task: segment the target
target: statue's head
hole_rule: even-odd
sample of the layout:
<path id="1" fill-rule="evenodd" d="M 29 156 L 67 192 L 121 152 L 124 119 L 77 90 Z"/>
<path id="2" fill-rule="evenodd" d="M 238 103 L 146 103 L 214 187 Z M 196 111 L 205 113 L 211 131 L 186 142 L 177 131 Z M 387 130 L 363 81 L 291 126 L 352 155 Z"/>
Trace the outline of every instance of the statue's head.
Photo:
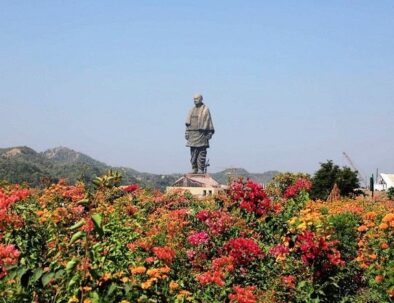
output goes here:
<path id="1" fill-rule="evenodd" d="M 194 95 L 193 100 L 194 100 L 194 104 L 197 106 L 201 105 L 203 100 L 203 96 L 200 94 L 196 94 L 198 95 Z"/>

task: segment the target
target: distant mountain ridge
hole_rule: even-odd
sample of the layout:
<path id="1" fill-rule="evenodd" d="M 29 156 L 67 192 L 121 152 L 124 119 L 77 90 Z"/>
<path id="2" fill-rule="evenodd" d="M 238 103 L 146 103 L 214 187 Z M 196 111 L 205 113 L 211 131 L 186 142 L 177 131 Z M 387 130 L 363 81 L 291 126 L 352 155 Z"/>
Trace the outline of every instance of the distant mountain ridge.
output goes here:
<path id="1" fill-rule="evenodd" d="M 49 149 L 43 152 L 37 152 L 32 148 L 25 146 L 17 146 L 19 147 L 0 148 L 0 180 L 5 180 L 11 183 L 19 183 L 26 182 L 34 186 L 38 186 L 45 180 L 51 182 L 55 182 L 62 178 L 66 178 L 71 184 L 79 180 L 90 183 L 97 176 L 103 175 L 110 169 L 121 171 L 123 177 L 122 181 L 125 184 L 137 183 L 146 187 L 163 189 L 177 180 L 183 174 L 160 175 L 141 172 L 125 167 L 113 167 L 94 159 L 87 155 L 62 146 Z M 261 183 L 267 183 L 279 172 L 275 171 L 271 171 L 263 173 L 250 173 L 241 168 L 233 168 L 211 174 L 216 180 L 223 184 L 227 184 L 229 180 L 240 177 L 249 178 Z"/>

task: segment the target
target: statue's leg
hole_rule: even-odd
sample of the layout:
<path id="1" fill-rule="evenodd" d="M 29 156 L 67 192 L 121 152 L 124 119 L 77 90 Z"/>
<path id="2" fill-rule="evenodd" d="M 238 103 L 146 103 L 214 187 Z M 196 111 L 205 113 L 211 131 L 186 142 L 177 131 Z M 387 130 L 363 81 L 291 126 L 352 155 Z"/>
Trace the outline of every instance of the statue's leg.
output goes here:
<path id="1" fill-rule="evenodd" d="M 198 160 L 198 148 L 196 147 L 190 147 L 191 155 L 191 162 L 193 173 L 197 173 L 198 171 L 197 158 Z"/>
<path id="2" fill-rule="evenodd" d="M 198 165 L 198 169 L 200 173 L 205 173 L 205 169 L 206 161 L 207 150 L 206 147 L 199 147 L 198 157 L 197 161 Z"/>

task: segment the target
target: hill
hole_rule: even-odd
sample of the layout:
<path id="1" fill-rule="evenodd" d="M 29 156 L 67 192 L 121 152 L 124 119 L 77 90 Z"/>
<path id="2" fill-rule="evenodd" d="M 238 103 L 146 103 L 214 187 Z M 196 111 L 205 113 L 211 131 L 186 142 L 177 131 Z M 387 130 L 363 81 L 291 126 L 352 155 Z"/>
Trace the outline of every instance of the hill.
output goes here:
<path id="1" fill-rule="evenodd" d="M 226 169 L 220 172 L 210 174 L 220 183 L 222 184 L 226 184 L 230 181 L 228 180 L 233 180 L 238 178 L 241 177 L 245 178 L 249 178 L 257 182 L 262 184 L 266 184 L 271 181 L 273 177 L 279 173 L 278 171 L 269 171 L 262 173 L 251 173 L 246 170 L 242 168 L 233 168 L 229 169 Z"/>
<path id="2" fill-rule="evenodd" d="M 172 184 L 181 174 L 162 175 L 140 172 L 131 168 L 123 167 L 112 167 L 89 156 L 66 147 L 58 147 L 47 150 L 43 152 L 38 152 L 29 147 L 23 146 L 18 147 L 0 148 L 0 180 L 5 180 L 11 183 L 19 183 L 26 182 L 33 186 L 38 186 L 43 183 L 50 182 L 56 182 L 62 178 L 66 178 L 70 183 L 74 183 L 79 180 L 89 183 L 97 176 L 103 175 L 110 169 L 121 171 L 123 177 L 122 182 L 125 184 L 137 183 L 146 187 L 163 189 L 167 186 Z M 210 174 L 222 184 L 227 184 L 228 181 L 241 176 L 246 178 L 250 178 L 260 183 L 267 183 L 279 172 L 273 171 L 262 173 L 250 173 L 240 167 L 236 169 L 227 169 L 220 172 Z"/>

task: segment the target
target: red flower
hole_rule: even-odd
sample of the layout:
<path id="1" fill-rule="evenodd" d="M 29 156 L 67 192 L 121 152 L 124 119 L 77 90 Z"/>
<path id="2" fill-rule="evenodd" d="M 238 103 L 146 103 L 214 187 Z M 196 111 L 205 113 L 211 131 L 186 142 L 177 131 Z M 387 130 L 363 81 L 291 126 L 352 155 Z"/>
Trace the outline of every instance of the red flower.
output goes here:
<path id="1" fill-rule="evenodd" d="M 230 303 L 253 303 L 257 302 L 257 298 L 254 294 L 255 289 L 256 291 L 256 286 L 247 286 L 243 288 L 243 287 L 236 285 L 232 287 L 234 292 L 227 297 L 230 299 Z"/>
<path id="2" fill-rule="evenodd" d="M 94 230 L 94 224 L 91 218 L 92 217 L 86 217 L 85 220 L 85 224 L 81 226 L 80 230 L 84 231 L 89 233 L 90 232 Z"/>
<path id="3" fill-rule="evenodd" d="M 231 256 L 223 256 L 212 260 L 212 269 L 216 271 L 221 270 L 225 272 L 232 272 L 234 269 L 234 258 Z"/>
<path id="4" fill-rule="evenodd" d="M 165 247 L 155 247 L 153 248 L 153 252 L 156 256 L 157 258 L 161 260 L 165 263 L 167 264 L 171 264 L 173 259 L 174 258 L 176 254 L 174 250 L 168 247 L 164 246 Z"/>
<path id="5" fill-rule="evenodd" d="M 331 266 L 343 266 L 344 262 L 341 258 L 340 253 L 335 247 L 339 241 L 326 241 L 326 239 L 322 237 L 317 239 L 314 233 L 310 231 L 304 231 L 303 233 L 297 236 L 296 244 L 296 248 L 298 248 L 301 255 L 301 259 L 306 265 L 310 265 L 314 262 L 323 263 L 322 269 L 326 269 Z M 329 263 L 323 261 L 328 259 Z"/>
<path id="6" fill-rule="evenodd" d="M 284 194 L 284 198 L 291 198 L 299 194 L 301 191 L 306 190 L 310 190 L 312 184 L 310 180 L 304 178 L 300 178 L 296 180 L 295 183 L 287 188 Z"/>
<path id="7" fill-rule="evenodd" d="M 16 249 L 14 245 L 6 245 L 0 244 L 0 279 L 7 275 L 7 271 L 5 267 L 7 265 L 12 265 L 16 264 L 20 255 L 20 252 Z"/>
<path id="8" fill-rule="evenodd" d="M 203 286 L 207 284 L 212 283 L 216 284 L 221 287 L 225 285 L 224 277 L 224 273 L 223 273 L 220 271 L 215 271 L 211 272 L 207 272 L 197 275 L 196 280 Z"/>
<path id="9" fill-rule="evenodd" d="M 232 216 L 228 213 L 224 211 L 208 211 L 204 210 L 202 211 L 201 211 L 196 214 L 196 218 L 205 224 L 209 229 L 209 233 L 216 236 L 221 234 L 232 226 L 234 220 Z"/>
<path id="10" fill-rule="evenodd" d="M 139 190 L 139 185 L 135 184 L 133 184 L 128 186 L 127 186 L 123 188 L 124 191 L 128 193 L 131 193 L 137 190 L 138 188 Z"/>
<path id="11" fill-rule="evenodd" d="M 272 202 L 268 197 L 264 189 L 261 185 L 250 180 L 247 180 L 245 183 L 241 178 L 240 180 L 233 182 L 230 187 L 231 189 L 230 193 L 235 201 L 239 202 L 239 207 L 249 213 L 254 213 L 258 215 L 264 215 L 275 210 L 274 206 Z"/>
<path id="12" fill-rule="evenodd" d="M 286 276 L 282 276 L 282 282 L 288 287 L 293 289 L 294 287 L 295 289 L 296 283 L 295 285 L 296 280 L 296 277 L 292 275 L 288 275 Z"/>
<path id="13" fill-rule="evenodd" d="M 234 258 L 234 263 L 237 264 L 245 265 L 257 259 L 258 258 L 263 256 L 263 253 L 259 246 L 255 243 L 253 239 L 241 238 L 236 238 L 231 240 L 225 245 L 224 249 L 227 251 L 228 255 Z"/>

